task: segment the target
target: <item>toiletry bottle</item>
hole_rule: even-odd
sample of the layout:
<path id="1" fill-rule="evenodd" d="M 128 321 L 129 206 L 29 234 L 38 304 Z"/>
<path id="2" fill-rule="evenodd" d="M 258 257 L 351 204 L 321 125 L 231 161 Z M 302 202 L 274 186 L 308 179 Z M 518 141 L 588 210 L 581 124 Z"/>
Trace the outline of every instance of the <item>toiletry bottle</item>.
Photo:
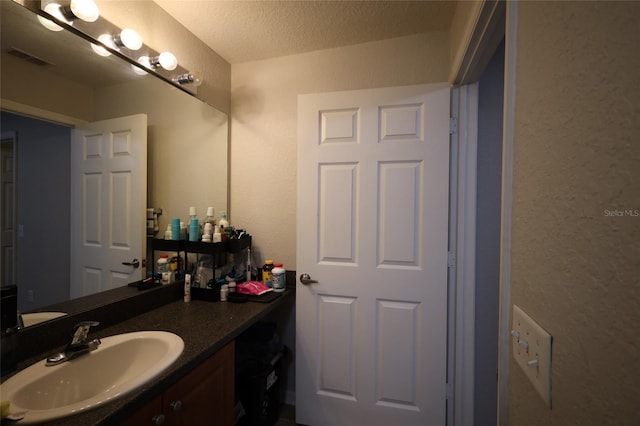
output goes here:
<path id="1" fill-rule="evenodd" d="M 204 223 L 210 223 L 212 228 L 217 224 L 215 219 L 214 212 L 214 207 L 208 207 L 207 209 L 207 213 Z"/>
<path id="2" fill-rule="evenodd" d="M 168 254 L 163 254 L 157 259 L 158 272 L 161 276 L 161 281 L 159 281 L 163 284 L 169 284 L 171 281 L 171 272 L 169 267 L 168 258 Z"/>
<path id="3" fill-rule="evenodd" d="M 218 224 L 221 228 L 221 229 L 229 227 L 229 223 L 228 221 L 226 212 L 221 212 L 221 217 L 218 223 Z"/>
<path id="4" fill-rule="evenodd" d="M 171 235 L 173 240 L 180 240 L 181 238 L 181 223 L 179 218 L 173 218 L 171 222 Z"/>
<path id="5" fill-rule="evenodd" d="M 272 271 L 274 267 L 274 263 L 273 260 L 265 260 L 265 263 L 262 268 L 262 280 L 263 284 L 270 288 L 272 288 Z"/>
<path id="6" fill-rule="evenodd" d="M 170 223 L 168 226 L 167 224 L 167 228 L 164 235 L 164 239 L 167 240 L 171 240 L 172 238 L 172 228 Z"/>
<path id="7" fill-rule="evenodd" d="M 251 249 L 249 246 L 247 249 L 247 253 L 246 272 L 246 281 L 251 281 L 252 277 L 252 273 L 251 254 Z"/>
<path id="8" fill-rule="evenodd" d="M 205 223 L 203 229 L 202 238 L 202 242 L 208 242 L 208 243 L 212 242 L 212 237 L 213 231 L 211 223 Z"/>
<path id="9" fill-rule="evenodd" d="M 223 284 L 221 287 L 220 292 L 220 301 L 223 302 L 227 301 L 228 294 L 229 292 L 229 288 L 227 284 Z"/>
<path id="10" fill-rule="evenodd" d="M 191 300 L 191 294 L 190 290 L 191 284 L 191 277 L 190 273 L 185 275 L 184 288 L 184 302 L 190 302 Z"/>
<path id="11" fill-rule="evenodd" d="M 286 277 L 285 279 L 286 271 L 284 268 L 282 263 L 275 263 L 272 272 L 271 270 L 272 276 L 272 287 L 274 292 L 284 292 L 286 288 Z"/>
<path id="12" fill-rule="evenodd" d="M 212 242 L 217 243 L 218 243 L 222 242 L 221 233 L 218 225 L 216 225 L 214 229 L 212 240 Z"/>
<path id="13" fill-rule="evenodd" d="M 200 236 L 198 219 L 196 218 L 192 218 L 190 219 L 189 228 L 189 241 L 195 242 L 198 241 Z"/>
<path id="14" fill-rule="evenodd" d="M 218 223 L 218 225 L 220 229 L 221 237 L 222 241 L 225 241 L 227 237 L 227 228 L 229 228 L 229 223 L 228 221 L 226 212 L 221 212 L 221 217 Z"/>

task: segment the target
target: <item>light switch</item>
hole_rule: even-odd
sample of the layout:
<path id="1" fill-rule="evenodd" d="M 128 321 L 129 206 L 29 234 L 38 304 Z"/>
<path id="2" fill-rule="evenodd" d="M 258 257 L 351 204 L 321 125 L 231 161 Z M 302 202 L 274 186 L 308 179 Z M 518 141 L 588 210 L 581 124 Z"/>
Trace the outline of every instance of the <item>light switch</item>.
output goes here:
<path id="1" fill-rule="evenodd" d="M 526 375 L 532 383 L 537 392 L 541 395 L 547 406 L 551 407 L 551 349 L 552 337 L 538 324 L 521 309 L 515 304 L 513 308 L 512 333 L 512 345 L 513 355 L 517 363 L 523 370 Z"/>

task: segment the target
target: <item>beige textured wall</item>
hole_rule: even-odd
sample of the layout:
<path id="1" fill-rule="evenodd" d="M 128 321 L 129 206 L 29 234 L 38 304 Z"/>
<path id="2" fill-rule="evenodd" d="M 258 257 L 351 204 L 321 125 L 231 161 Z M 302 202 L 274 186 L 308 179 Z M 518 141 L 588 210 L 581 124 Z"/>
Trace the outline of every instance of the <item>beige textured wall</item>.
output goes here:
<path id="1" fill-rule="evenodd" d="M 230 64 L 169 15 L 159 6 L 151 0 L 124 1 L 104 0 L 96 0 L 103 17 L 121 28 L 132 27 L 142 36 L 144 43 L 159 52 L 166 50 L 173 52 L 176 56 L 181 66 L 188 70 L 200 72 L 205 82 L 198 88 L 198 97 L 225 113 L 229 113 L 230 97 Z"/>
<path id="2" fill-rule="evenodd" d="M 232 66 L 231 147 L 231 220 L 236 226 L 247 227 L 254 236 L 255 247 L 261 261 L 265 256 L 284 262 L 286 269 L 295 270 L 296 236 L 296 172 L 297 98 L 298 94 L 357 89 L 446 81 L 450 65 L 448 33 L 441 32 L 345 47 L 240 64 Z"/>
<path id="3" fill-rule="evenodd" d="M 512 426 L 640 425 L 640 395 L 638 381 L 640 366 L 640 218 L 635 216 L 640 210 L 640 32 L 638 26 L 640 2 L 520 2 L 518 7 L 512 273 L 511 302 L 518 304 L 553 335 L 552 390 L 553 409 L 547 409 L 517 365 L 511 363 L 509 421 Z M 621 217 L 609 216 L 616 211 L 621 212 Z"/>

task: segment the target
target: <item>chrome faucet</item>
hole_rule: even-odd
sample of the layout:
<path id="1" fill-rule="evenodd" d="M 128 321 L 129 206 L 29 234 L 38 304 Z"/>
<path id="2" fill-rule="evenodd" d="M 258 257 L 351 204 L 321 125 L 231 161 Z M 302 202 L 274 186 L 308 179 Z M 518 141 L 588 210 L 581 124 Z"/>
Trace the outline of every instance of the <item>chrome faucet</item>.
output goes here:
<path id="1" fill-rule="evenodd" d="M 98 348 L 101 343 L 99 339 L 88 340 L 88 335 L 90 327 L 99 325 L 99 322 L 95 321 L 84 321 L 74 326 L 73 331 L 72 340 L 63 351 L 47 358 L 46 362 L 46 366 L 52 366 L 57 365 L 81 355 L 92 351 Z"/>

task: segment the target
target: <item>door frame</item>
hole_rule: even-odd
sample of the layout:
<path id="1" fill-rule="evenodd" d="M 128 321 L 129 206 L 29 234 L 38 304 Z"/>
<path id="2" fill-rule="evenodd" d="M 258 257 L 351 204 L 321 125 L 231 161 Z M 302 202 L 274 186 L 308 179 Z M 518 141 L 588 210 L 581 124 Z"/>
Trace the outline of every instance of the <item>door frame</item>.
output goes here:
<path id="1" fill-rule="evenodd" d="M 450 335 L 454 336 L 449 343 L 451 364 L 448 368 L 449 386 L 453 396 L 453 407 L 448 407 L 448 424 L 458 426 L 474 425 L 474 346 L 475 334 L 473 325 L 475 321 L 475 200 L 477 141 L 477 112 L 478 98 L 477 87 L 473 88 L 504 35 L 505 38 L 505 54 L 502 169 L 500 244 L 500 260 L 498 352 L 498 399 L 497 416 L 499 425 L 508 425 L 508 389 L 510 354 L 510 293 L 511 239 L 515 90 L 516 39 L 517 29 L 517 2 L 505 2 L 501 0 L 484 0 L 475 4 L 463 33 L 462 50 L 454 60 L 450 80 L 452 87 L 452 151 L 451 168 L 458 168 L 451 181 L 451 197 L 450 256 L 453 256 L 450 269 Z"/>
<path id="2" fill-rule="evenodd" d="M 475 318 L 475 273 L 476 207 L 478 103 L 478 84 L 474 83 L 453 88 L 451 99 L 452 118 L 451 123 L 450 208 L 449 243 L 449 336 L 454 336 L 448 340 L 449 364 L 447 368 L 448 386 L 448 393 L 453 393 L 453 404 L 448 404 L 448 425 L 461 426 L 473 425 L 474 418 Z"/>
<path id="3" fill-rule="evenodd" d="M 13 171 L 13 188 L 12 201 L 13 206 L 11 214 L 13 215 L 13 221 L 14 228 L 12 232 L 12 238 L 13 252 L 11 269 L 12 267 L 12 282 L 7 284 L 8 285 L 17 284 L 17 261 L 18 239 L 18 225 L 16 222 L 18 205 L 17 207 L 18 173 L 17 167 L 18 163 L 18 136 L 16 131 L 2 131 L 0 134 L 0 139 L 5 140 L 11 140 L 11 142 L 13 153 L 12 167 Z M 0 273 L 5 274 L 4 270 Z"/>

